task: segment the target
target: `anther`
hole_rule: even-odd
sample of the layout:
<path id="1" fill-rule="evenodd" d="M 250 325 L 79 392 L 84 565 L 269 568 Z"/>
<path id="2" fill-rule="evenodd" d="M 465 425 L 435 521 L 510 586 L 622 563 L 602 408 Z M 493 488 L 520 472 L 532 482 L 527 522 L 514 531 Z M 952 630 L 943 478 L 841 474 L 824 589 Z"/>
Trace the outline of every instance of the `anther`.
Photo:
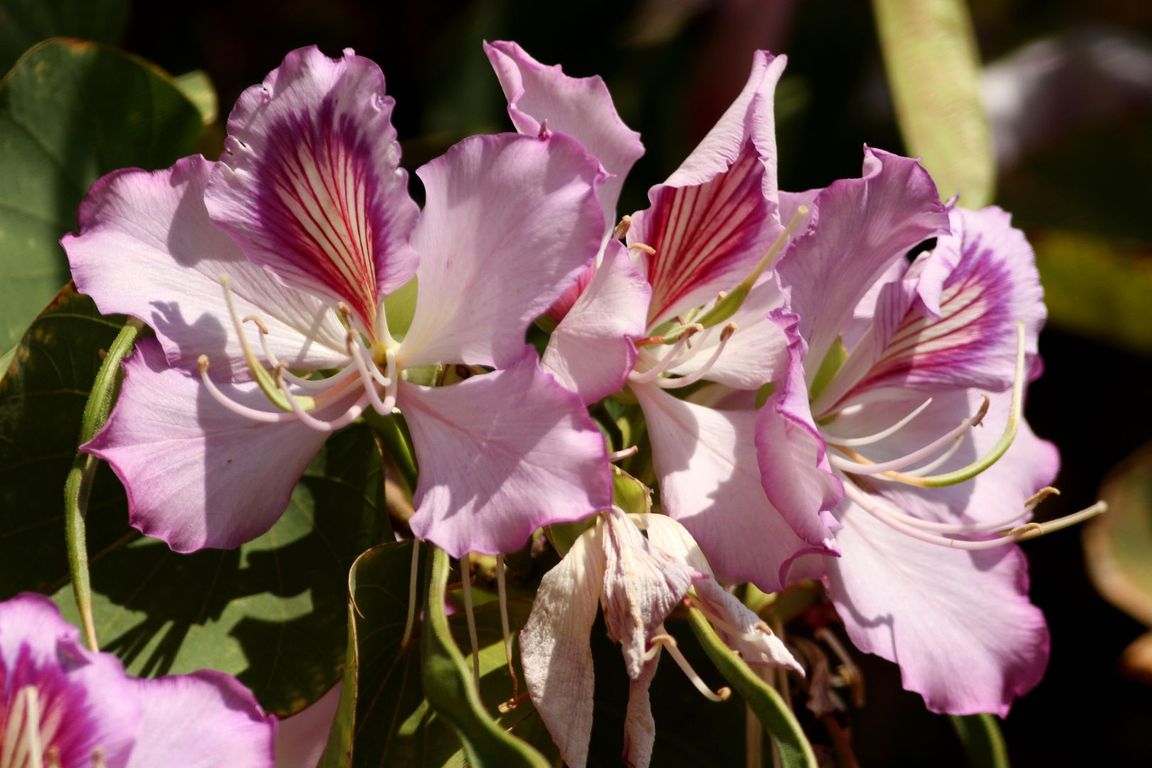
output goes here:
<path id="1" fill-rule="evenodd" d="M 1017 541 L 1023 541 L 1039 537 L 1081 523 L 1106 512 L 1108 508 L 1107 502 L 1099 501 L 1087 508 L 1060 518 L 1040 523 L 1030 522 L 1008 531 L 1005 535 Z"/>
<path id="2" fill-rule="evenodd" d="M 610 462 L 614 463 L 638 454 L 638 446 L 633 445 L 624 449 L 610 453 L 608 457 Z"/>
<path id="3" fill-rule="evenodd" d="M 615 226 L 611 234 L 611 238 L 618 240 L 624 237 L 631 227 L 631 215 L 624 215 Z"/>

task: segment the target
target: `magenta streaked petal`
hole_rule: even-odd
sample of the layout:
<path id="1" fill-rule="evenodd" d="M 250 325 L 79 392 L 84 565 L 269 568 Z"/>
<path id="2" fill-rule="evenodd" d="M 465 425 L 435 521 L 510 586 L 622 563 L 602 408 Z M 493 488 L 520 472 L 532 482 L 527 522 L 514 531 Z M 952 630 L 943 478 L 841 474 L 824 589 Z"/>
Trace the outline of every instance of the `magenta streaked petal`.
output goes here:
<path id="1" fill-rule="evenodd" d="M 777 268 L 784 286 L 791 291 L 791 306 L 801 318 L 800 330 L 809 345 L 808 360 L 809 383 L 829 350 L 851 320 L 856 306 L 888 268 L 923 240 L 948 233 L 948 216 L 938 198 L 936 187 L 918 161 L 866 148 L 863 177 L 836 181 L 817 195 L 808 232 L 795 239 Z"/>
<path id="2" fill-rule="evenodd" d="M 467 138 L 417 171 L 427 190 L 427 202 L 412 240 L 420 255 L 417 304 L 413 321 L 398 355 L 402 368 L 449 361 L 503 367 L 521 356 L 527 326 L 545 311 L 598 254 L 603 236 L 603 214 L 594 192 L 601 177 L 598 163 L 574 139 L 558 134 L 545 139 L 505 134 Z"/>
<path id="3" fill-rule="evenodd" d="M 715 299 L 718 292 L 731 289 L 745 277 L 767 252 L 777 230 L 769 224 L 773 209 L 761 189 L 764 170 L 751 143 L 747 141 L 731 165 L 703 182 L 688 186 L 658 185 L 649 192 L 650 207 L 634 215 L 628 235 L 628 243 L 643 243 L 656 251 L 648 257 L 647 276 L 653 288 L 652 302 L 649 311 L 649 324 L 654 326 L 682 312 Z"/>
<path id="4" fill-rule="evenodd" d="M 929 389 L 941 387 L 976 387 L 989 390 L 1009 389 L 1014 375 L 1017 345 L 1016 322 L 1025 322 L 1025 353 L 1034 357 L 1037 351 L 1037 336 L 1046 314 L 1033 252 L 1021 231 L 1011 227 L 1009 215 L 995 207 L 976 212 L 955 209 L 951 212 L 952 234 L 941 238 L 933 253 L 922 256 L 902 283 L 893 285 L 882 296 L 876 310 L 875 345 L 882 346 L 866 377 L 856 386 L 861 389 L 890 385 Z"/>
<path id="5" fill-rule="evenodd" d="M 653 461 L 659 478 L 663 510 L 689 530 L 722 580 L 731 583 L 750 581 L 767 592 L 783 588 L 788 564 L 802 553 L 829 553 L 827 530 L 812 511 L 813 522 L 805 527 L 815 530 L 809 541 L 802 539 L 765 495 L 755 452 L 756 411 L 718 411 L 674 398 L 653 386 L 637 386 L 632 388 L 644 410 L 652 446 Z"/>
<path id="6" fill-rule="evenodd" d="M 836 535 L 843 556 L 827 562 L 830 594 L 855 646 L 900 665 L 904 687 L 922 695 L 929 710 L 951 714 L 994 713 L 1005 717 L 1014 698 L 1027 692 L 1039 682 L 1048 660 L 1049 637 L 1042 613 L 1028 602 L 1026 560 L 1014 544 L 995 550 L 970 553 L 912 539 L 888 527 L 855 505 L 846 503 L 839 512 L 844 528 Z"/>
<path id="7" fill-rule="evenodd" d="M 328 304 L 312 294 L 286 287 L 261 268 L 249 262 L 233 241 L 210 221 L 202 198 L 212 164 L 198 156 L 179 160 L 172 168 L 152 173 L 133 169 L 107 174 L 92 187 L 79 209 L 79 234 L 62 238 L 78 289 L 93 297 L 103 314 L 130 314 L 153 326 L 171 364 L 194 370 L 198 355 L 207 353 L 218 373 L 243 371 L 242 350 L 231 326 L 220 277 L 228 274 L 239 315 L 258 315 L 269 329 L 268 346 L 281 360 L 295 368 L 334 368 L 345 359 L 343 329 Z M 249 326 L 253 340 L 257 331 Z"/>
<path id="8" fill-rule="evenodd" d="M 565 763 L 573 768 L 582 768 L 586 765 L 594 711 L 594 665 L 589 638 L 598 612 L 605 565 L 604 547 L 597 530 L 593 528 L 577 539 L 565 558 L 542 578 L 529 618 L 519 636 L 525 684 L 536 709 L 561 753 Z"/>
<path id="9" fill-rule="evenodd" d="M 456 558 L 469 551 L 493 554 L 518 551 L 536 528 L 549 524 L 581 519 L 611 505 L 611 480 L 604 439 L 579 398 L 540 368 L 534 352 L 528 348 L 515 365 L 446 387 L 428 388 L 401 382 L 398 402 L 410 429 L 421 476 L 413 497 L 417 509 L 409 523 L 414 534 L 435 543 Z"/>
<path id="10" fill-rule="evenodd" d="M 232 677 L 213 670 L 203 670 L 192 674 L 132 681 L 141 704 L 143 713 L 136 744 L 126 768 L 149 768 L 179 765 L 183 768 L 214 768 L 225 765 L 260 768 L 273 766 L 276 719 L 265 715 L 252 693 Z"/>
<path id="11" fill-rule="evenodd" d="M 610 227 L 613 223 L 614 213 L 625 176 L 644 151 L 639 134 L 627 127 L 619 117 L 607 88 L 599 76 L 576 78 L 565 75 L 560 65 L 546 66 L 535 60 L 514 42 L 498 41 L 483 46 L 508 100 L 508 112 L 518 132 L 531 136 L 539 135 L 542 123 L 546 123 L 549 130 L 566 133 L 580 141 L 610 175 L 597 192 Z"/>
<path id="12" fill-rule="evenodd" d="M 777 156 L 773 110 L 775 89 L 787 61 L 785 56 L 774 56 L 764 51 L 756 51 L 753 55 L 752 68 L 745 86 L 717 123 L 675 172 L 665 181 L 666 185 L 687 186 L 700 184 L 734 164 L 747 143 L 751 141 L 765 171 L 762 177 L 764 195 L 775 205 L 777 194 Z"/>
<path id="13" fill-rule="evenodd" d="M 95 750 L 102 751 L 109 766 L 124 765 L 133 746 L 141 716 L 141 708 L 119 661 L 111 655 L 92 653 L 81 646 L 77 629 L 64 621 L 54 603 L 40 595 L 25 593 L 0 604 L 0 747 L 13 747 L 4 743 L 10 724 L 9 718 L 25 716 L 17 699 L 22 688 L 33 687 L 39 705 L 40 717 L 39 733 L 42 749 L 58 751 L 62 765 L 89 765 Z"/>
<path id="14" fill-rule="evenodd" d="M 677 561 L 653 550 L 629 517 L 617 507 L 605 511 L 603 532 L 606 561 L 603 585 L 603 599 L 605 622 L 609 637 L 621 644 L 627 673 L 634 680 L 640 679 L 645 665 L 645 655 L 650 639 L 691 587 L 695 572 L 682 561 Z"/>
<path id="15" fill-rule="evenodd" d="M 552 333 L 541 364 L 564 385 L 579 394 L 585 403 L 592 403 L 621 390 L 638 354 L 631 340 L 644 334 L 651 290 L 643 275 L 632 265 L 619 241 L 608 241 L 603 261 L 582 294 Z"/>
<path id="16" fill-rule="evenodd" d="M 407 194 L 407 174 L 399 166 L 400 149 L 390 119 L 394 101 L 385 94 L 384 77 L 376 64 L 347 50 L 340 59 L 330 59 L 313 47 L 293 51 L 262 83 L 243 92 L 228 120 L 228 141 L 207 193 L 207 206 L 213 220 L 232 235 L 252 261 L 262 264 L 290 285 L 348 303 L 370 330 L 377 311 L 377 299 L 411 279 L 417 259 L 406 243 L 419 210 Z"/>
<path id="17" fill-rule="evenodd" d="M 120 396 L 107 426 L 82 449 L 109 462 L 128 492 L 130 522 L 145 534 L 162 539 L 175 551 L 186 552 L 207 547 L 230 548 L 257 537 L 273 525 L 283 512 L 299 477 L 328 436 L 294 420 L 279 424 L 258 423 L 226 409 L 209 394 L 199 379 L 167 366 L 158 343 L 149 338 L 138 343 L 134 354 L 124 363 L 125 377 Z M 236 384 L 217 382 L 221 389 L 236 401 L 253 408 L 273 410 L 254 383 Z"/>

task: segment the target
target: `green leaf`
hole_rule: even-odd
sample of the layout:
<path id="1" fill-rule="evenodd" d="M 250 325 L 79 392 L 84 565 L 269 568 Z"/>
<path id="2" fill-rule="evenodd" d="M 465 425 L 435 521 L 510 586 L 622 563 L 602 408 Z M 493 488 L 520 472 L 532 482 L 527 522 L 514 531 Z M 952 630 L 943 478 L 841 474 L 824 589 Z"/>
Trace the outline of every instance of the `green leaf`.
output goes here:
<path id="1" fill-rule="evenodd" d="M 208 550 L 186 555 L 172 552 L 163 542 L 134 535 L 126 526 L 115 546 L 91 554 L 94 617 L 102 649 L 118 654 L 130 672 L 142 676 L 185 673 L 210 666 L 236 676 L 255 693 L 266 709 L 279 715 L 292 715 L 317 699 L 338 680 L 346 649 L 346 573 L 357 555 L 386 534 L 377 527 L 381 508 L 378 498 L 380 458 L 370 430 L 359 425 L 335 435 L 307 471 L 284 514 L 269 532 L 233 551 Z M 54 596 L 66 618 L 74 620 L 76 609 L 67 586 Z"/>
<path id="2" fill-rule="evenodd" d="M 694 607 L 689 607 L 689 622 L 695 634 L 705 651 L 722 675 L 742 697 L 772 737 L 778 749 L 781 765 L 785 768 L 799 767 L 816 768 L 817 762 L 811 746 L 791 711 L 777 692 L 757 676 L 740 657 L 723 643 L 701 611 Z"/>
<path id="3" fill-rule="evenodd" d="M 1064 328 L 1111 343 L 1123 345 L 1139 351 L 1152 352 L 1152 305 L 1148 302 L 1152 293 L 1152 249 L 1144 245 L 1092 236 L 1084 233 L 1052 230 L 1031 233 L 1030 238 L 1036 253 L 1051 321 Z"/>
<path id="4" fill-rule="evenodd" d="M 433 548 L 431 571 L 421 645 L 423 683 L 430 707 L 454 727 L 464 745 L 470 765 L 483 766 L 548 768 L 548 761 L 529 745 L 504 731 L 486 712 L 471 678 L 470 668 L 453 641 L 445 611 L 446 586 L 449 569 L 449 558 L 441 549 Z"/>
<path id="5" fill-rule="evenodd" d="M 980 62 L 967 6 L 963 0 L 874 0 L 873 6 L 897 119 L 909 154 L 920 157 L 934 179 L 944 200 L 958 193 L 965 208 L 979 208 L 992 201 L 995 181 L 995 160 L 990 131 L 980 98 Z"/>
<path id="6" fill-rule="evenodd" d="M 0 74 L 6 72 L 26 49 L 48 37 L 63 36 L 110 43 L 119 43 L 128 18 L 128 0 L 0 0 Z"/>
<path id="7" fill-rule="evenodd" d="M 39 311 L 68 280 L 67 262 L 57 240 L 75 227 L 77 206 L 90 184 L 103 174 L 120 167 L 136 166 L 152 169 L 168 166 L 180 156 L 194 153 L 203 127 L 199 112 L 166 75 L 144 61 L 96 44 L 69 40 L 50 40 L 24 54 L 0 85 L 0 238 L 0 336 L 0 349 L 14 344 Z"/>
<path id="8" fill-rule="evenodd" d="M 197 109 L 204 125 L 212 125 L 219 117 L 217 92 L 208 74 L 201 70 L 196 70 L 175 77 L 173 83 Z"/>
<path id="9" fill-rule="evenodd" d="M 972 768 L 1006 768 L 1010 765 L 1005 744 L 996 718 L 988 713 L 966 716 L 951 716 L 951 721 L 963 745 Z"/>
<path id="10" fill-rule="evenodd" d="M 101 317 L 91 300 L 65 287 L 30 327 L 16 348 L 7 374 L 0 382 L 0 564 L 0 600 L 23 590 L 55 591 L 67 582 L 68 567 L 64 544 L 64 484 L 76 451 L 82 416 L 92 383 L 102 362 L 99 351 L 109 347 L 120 328 L 120 319 Z M 116 479 L 106 470 L 97 473 L 89 517 L 89 541 L 94 552 L 111 545 L 124 529 L 124 495 Z"/>

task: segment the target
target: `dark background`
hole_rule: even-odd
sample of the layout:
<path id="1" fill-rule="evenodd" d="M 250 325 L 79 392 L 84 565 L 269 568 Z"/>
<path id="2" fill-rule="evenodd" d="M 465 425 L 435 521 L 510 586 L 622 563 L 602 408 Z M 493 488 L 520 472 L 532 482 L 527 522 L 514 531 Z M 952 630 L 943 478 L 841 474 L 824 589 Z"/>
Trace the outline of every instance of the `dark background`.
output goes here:
<path id="1" fill-rule="evenodd" d="M 627 123 L 642 133 L 648 151 L 628 181 L 620 210 L 643 208 L 646 189 L 672 171 L 744 83 L 752 50 L 758 47 L 788 54 L 790 62 L 777 99 L 781 187 L 798 191 L 859 173 L 862 144 L 903 151 L 888 101 L 870 4 L 848 0 L 688 2 L 695 10 L 677 21 L 669 11 L 676 3 L 593 0 L 569 4 L 493 0 L 374 3 L 345 0 L 252 0 L 245 2 L 204 1 L 181 9 L 182 21 L 173 22 L 168 4 L 136 2 L 124 46 L 176 74 L 203 68 L 216 84 L 224 112 L 244 87 L 260 81 L 294 47 L 316 43 L 331 55 L 348 46 L 380 63 L 397 104 L 393 118 L 404 145 L 406 166 L 413 169 L 468 133 L 508 129 L 502 96 L 481 49 L 481 40 L 513 39 L 545 63 L 562 63 L 570 75 L 603 74 Z M 1092 61 L 1076 61 L 1078 40 L 1124 41 L 1147 52 L 1152 33 L 1152 5 L 1138 0 L 981 0 L 972 4 L 982 58 L 989 63 L 1043 37 L 1057 40 L 1074 60 L 1048 95 L 1056 108 L 1036 111 L 1027 151 L 1002 168 L 997 199 L 1031 235 L 1069 226 L 1141 251 L 1152 241 L 1150 111 L 1152 84 L 1145 71 L 1121 65 L 1118 77 L 1095 71 Z M 1027 543 L 1034 600 L 1049 617 L 1052 633 L 1052 664 L 1042 685 L 1018 702 L 1003 727 L 1013 763 L 1021 768 L 1074 765 L 1152 765 L 1152 690 L 1121 672 L 1118 656 L 1145 628 L 1105 602 L 1087 579 L 1079 531 L 1071 530 Z M 1045 503 L 1044 517 L 1058 516 L 1092 504 L 1107 472 L 1149 439 L 1151 366 L 1144 352 L 1054 316 L 1040 340 L 1046 373 L 1032 387 L 1027 413 L 1036 432 L 1060 445 L 1064 468 L 1057 482 L 1064 496 Z M 964 765 L 962 754 L 947 719 L 925 713 L 917 696 L 901 692 L 895 668 L 879 660 L 860 659 L 868 676 L 868 706 L 851 719 L 862 766 Z"/>

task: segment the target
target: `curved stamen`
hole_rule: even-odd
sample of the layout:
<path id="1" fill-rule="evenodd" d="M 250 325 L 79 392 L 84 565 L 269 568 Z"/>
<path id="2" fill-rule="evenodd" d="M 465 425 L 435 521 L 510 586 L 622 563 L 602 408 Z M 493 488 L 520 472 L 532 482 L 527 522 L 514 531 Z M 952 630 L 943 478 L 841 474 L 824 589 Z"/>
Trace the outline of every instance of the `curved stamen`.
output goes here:
<path id="1" fill-rule="evenodd" d="M 1025 361 L 1025 325 L 1019 321 L 1016 325 L 1017 335 L 1017 352 L 1009 414 L 1004 430 L 999 440 L 983 457 L 960 469 L 944 474 L 921 477 L 891 473 L 883 476 L 889 479 L 920 487 L 944 487 L 961 483 L 978 475 L 990 467 L 1003 456 L 1013 442 L 1022 420 L 1023 393 L 1026 382 Z"/>
<path id="2" fill-rule="evenodd" d="M 307 426 L 319 432 L 333 432 L 344 427 L 356 420 L 363 412 L 367 404 L 367 398 L 359 399 L 340 415 L 328 420 L 319 419 L 303 409 L 299 402 L 299 398 L 292 396 L 281 376 L 277 376 L 276 380 L 278 385 L 287 398 L 293 409 L 292 413 L 296 418 Z"/>
<path id="3" fill-rule="evenodd" d="M 614 463 L 638 454 L 638 446 L 633 445 L 626 448 L 613 452 L 608 455 L 609 462 Z"/>
<path id="4" fill-rule="evenodd" d="M 395 371 L 389 370 L 389 378 L 381 375 L 374 363 L 370 365 L 363 357 L 367 352 L 359 341 L 359 335 L 354 331 L 350 330 L 347 335 L 347 350 L 358 372 L 365 391 L 374 410 L 381 415 L 388 415 L 396 403 L 394 395 L 382 401 L 377 390 L 377 385 L 384 387 L 386 393 L 394 389 L 392 375 Z"/>
<path id="5" fill-rule="evenodd" d="M 1026 523 L 1006 533 L 1019 541 L 1027 540 L 1063 529 L 1095 517 L 1108 511 L 1108 504 L 1103 501 L 1099 501 L 1089 507 L 1074 513 L 1053 520 L 1040 523 L 1032 522 Z"/>
<path id="6" fill-rule="evenodd" d="M 702 329 L 696 326 L 688 326 L 679 334 L 675 342 L 667 352 L 653 362 L 651 367 L 643 371 L 632 371 L 629 375 L 629 381 L 638 384 L 645 384 L 654 381 L 670 368 L 674 367 L 683 361 L 685 351 L 690 338 Z M 659 340 L 651 343 L 666 343 L 664 340 Z"/>
<path id="7" fill-rule="evenodd" d="M 667 650 L 673 659 L 696 689 L 707 699 L 714 702 L 721 702 L 727 700 L 731 694 L 731 689 L 723 687 L 714 692 L 706 684 L 679 650 L 675 638 L 665 632 L 650 637 L 651 647 L 644 654 L 645 661 L 649 661 L 654 658 L 662 648 Z"/>
<path id="8" fill-rule="evenodd" d="M 891 528 L 916 540 L 944 547 L 969 551 L 978 551 L 992 549 L 1014 543 L 1019 537 L 1011 531 L 991 539 L 970 540 L 961 538 L 950 538 L 932 533 L 908 524 L 904 520 L 905 514 L 888 508 L 888 502 L 871 494 L 865 493 L 849 482 L 844 484 L 845 494 L 862 509 Z"/>
<path id="9" fill-rule="evenodd" d="M 828 442 L 834 443 L 841 446 L 858 447 L 876 443 L 891 436 L 906 426 L 926 409 L 933 402 L 933 398 L 929 397 L 921 405 L 892 425 L 880 431 L 870 435 L 852 438 L 837 437 L 829 434 L 829 430 L 824 430 Z M 844 409 L 841 414 L 846 415 L 849 409 Z"/>
<path id="10" fill-rule="evenodd" d="M 924 446 L 900 457 L 883 462 L 872 462 L 860 454 L 836 443 L 829 443 L 846 455 L 858 460 L 854 461 L 838 456 L 830 456 L 830 463 L 843 471 L 855 474 L 884 476 L 889 479 L 895 479 L 893 470 L 902 469 L 916 462 L 933 456 L 949 445 L 951 441 L 958 441 L 974 426 L 980 424 L 990 405 L 989 399 L 985 396 L 980 408 L 975 415 L 965 419 L 956 427 Z"/>
<path id="11" fill-rule="evenodd" d="M 234 400 L 218 389 L 216 385 L 207 374 L 209 366 L 209 361 L 206 355 L 201 355 L 198 359 L 198 368 L 201 380 L 211 397 L 228 410 L 241 416 L 263 423 L 285 423 L 294 420 L 295 416 L 289 405 L 289 411 L 270 412 L 258 410 L 242 404 Z"/>
<path id="12" fill-rule="evenodd" d="M 242 323 L 235 307 L 231 289 L 230 278 L 226 273 L 220 276 L 221 283 L 227 308 L 249 369 L 261 390 L 270 401 L 278 408 L 283 411 L 292 411 L 294 406 L 286 400 L 284 395 L 277 386 L 271 375 L 254 354 L 243 330 Z M 310 398 L 304 398 L 303 407 L 310 408 L 314 406 Z"/>
<path id="13" fill-rule="evenodd" d="M 912 476 L 925 476 L 942 466 L 956 454 L 963 444 L 963 440 L 957 439 L 953 443 L 947 450 L 936 459 L 913 470 L 906 471 L 905 474 Z"/>
<path id="14" fill-rule="evenodd" d="M 660 387 L 666 389 L 681 388 L 695 383 L 705 377 L 713 368 L 726 347 L 728 342 L 736 331 L 736 324 L 730 323 L 725 326 L 720 335 L 720 340 L 712 354 L 706 362 L 690 374 L 675 378 L 660 378 L 655 380 L 655 384 Z"/>

